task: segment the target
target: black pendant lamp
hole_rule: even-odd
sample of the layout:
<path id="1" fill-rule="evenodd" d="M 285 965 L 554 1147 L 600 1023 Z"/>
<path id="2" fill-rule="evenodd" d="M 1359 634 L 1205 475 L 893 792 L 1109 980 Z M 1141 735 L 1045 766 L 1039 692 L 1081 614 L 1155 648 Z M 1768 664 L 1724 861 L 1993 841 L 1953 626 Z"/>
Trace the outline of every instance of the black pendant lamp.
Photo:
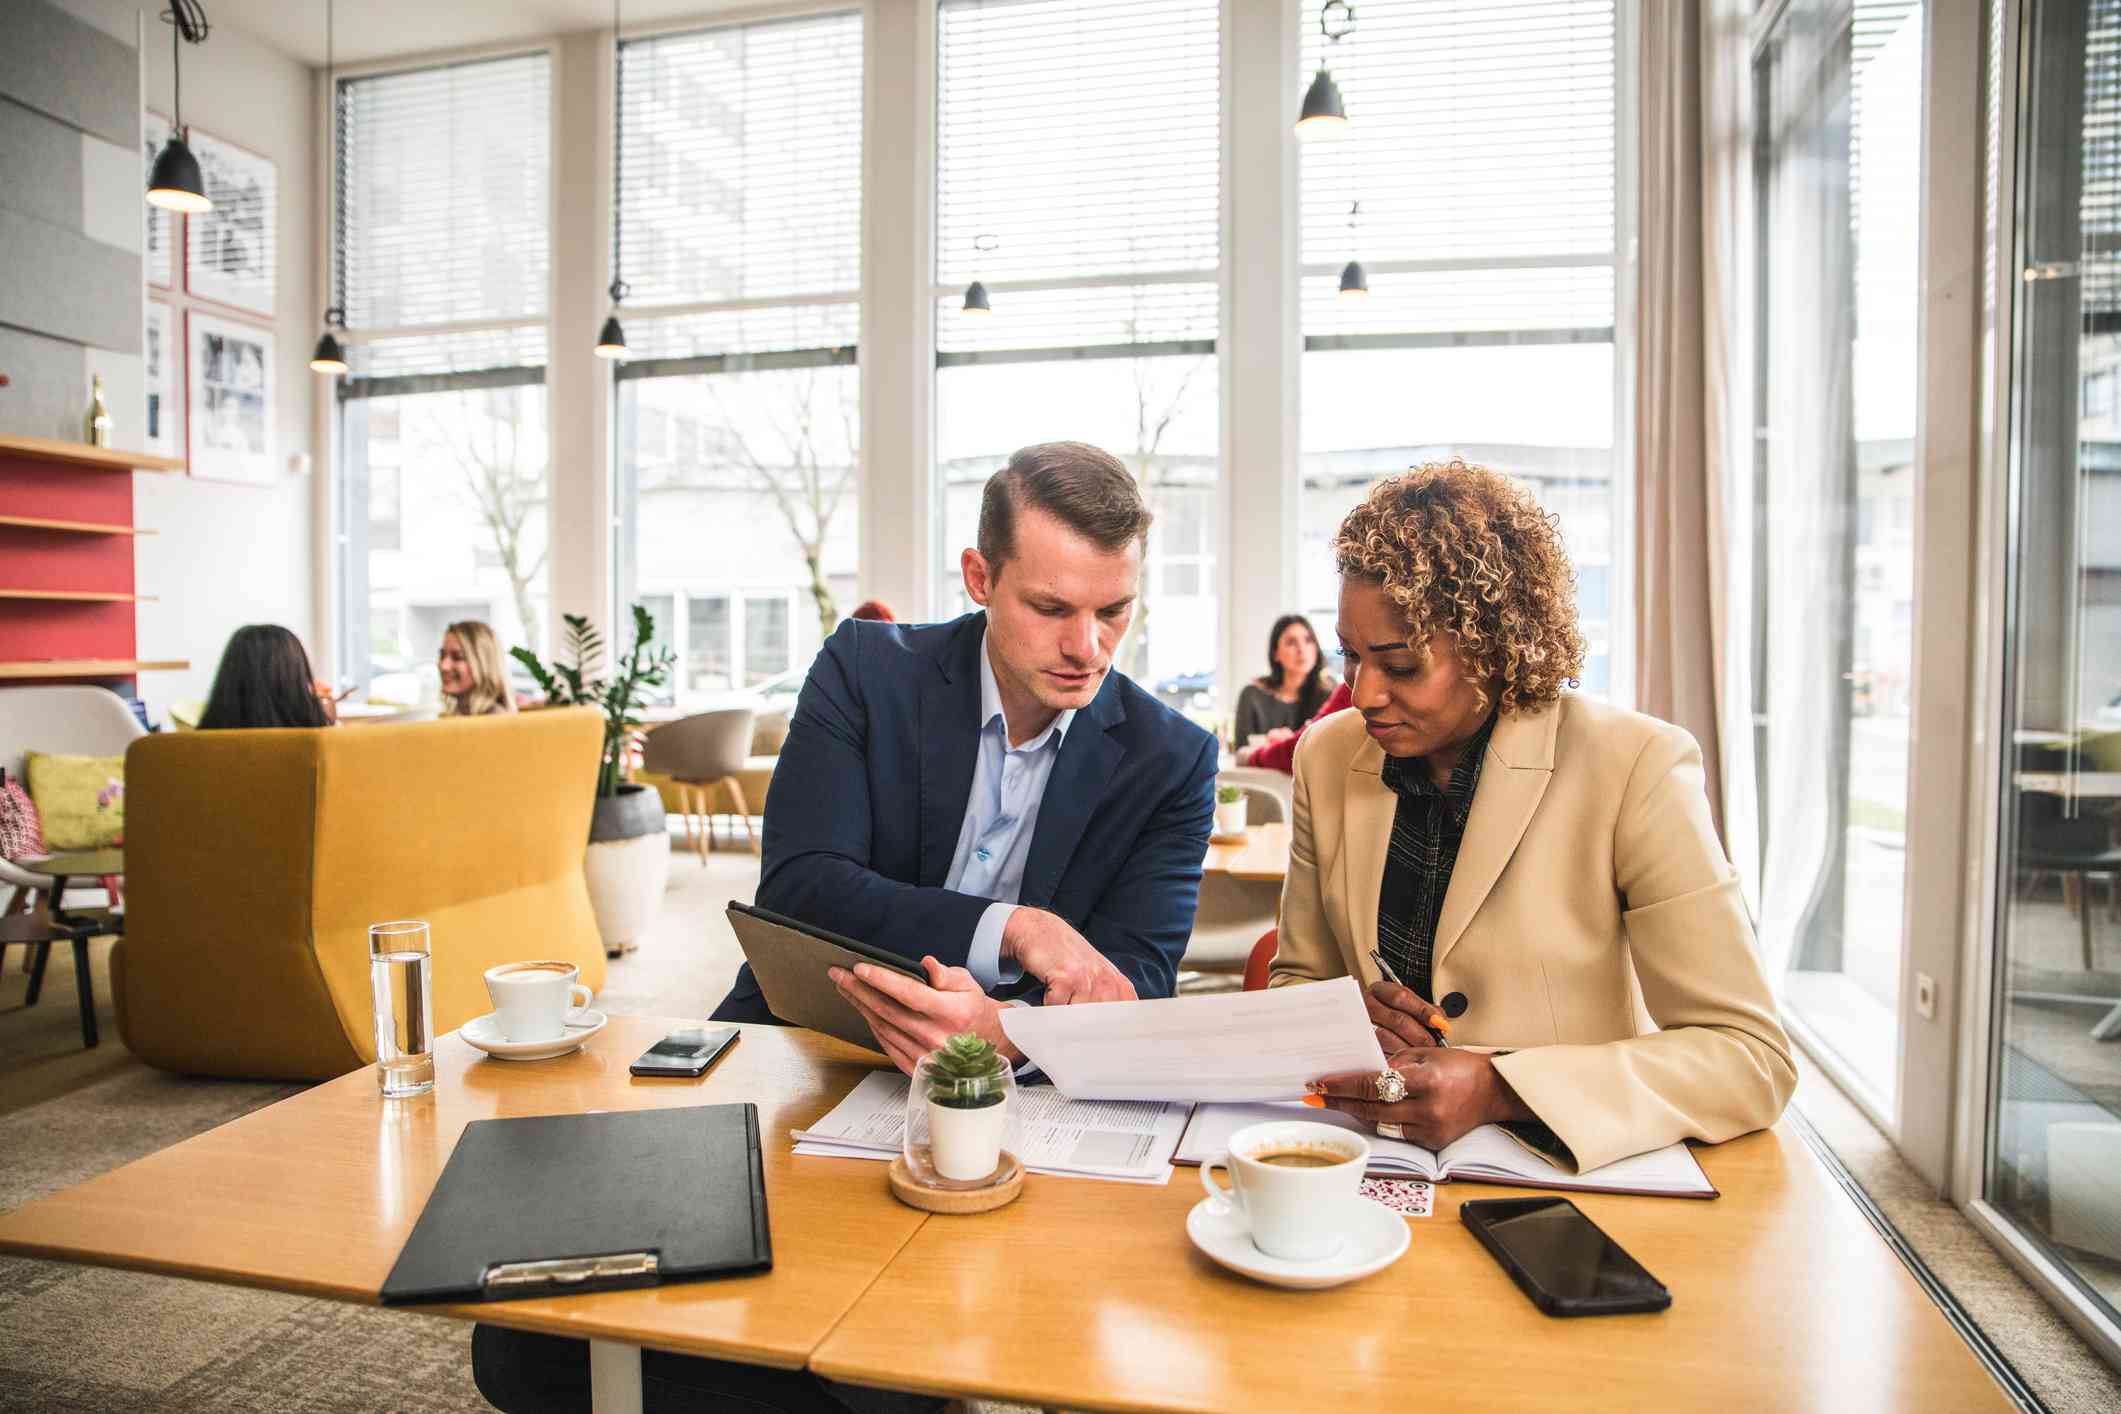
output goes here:
<path id="1" fill-rule="evenodd" d="M 968 285 L 963 298 L 962 312 L 969 314 L 991 314 L 992 310 L 987 290 L 982 282 L 976 279 Z"/>
<path id="2" fill-rule="evenodd" d="M 173 54 L 174 118 L 169 139 L 155 160 L 145 198 L 150 205 L 177 212 L 197 215 L 213 209 L 198 162 L 183 139 L 181 100 L 181 43 L 202 43 L 208 34 L 208 22 L 197 0 L 171 0 L 171 8 L 161 17 L 173 27 Z"/>
<path id="3" fill-rule="evenodd" d="M 1341 91 L 1323 60 L 1305 95 L 1295 132 L 1304 139 L 1338 135 L 1346 130 L 1348 123 Z M 1329 45 L 1335 45 L 1353 30 L 1355 15 L 1349 0 L 1327 0 L 1321 9 L 1320 28 Z"/>
<path id="4" fill-rule="evenodd" d="M 1339 293 L 1342 297 L 1355 296 L 1365 296 L 1369 293 L 1366 272 L 1359 259 L 1351 258 L 1345 266 L 1340 276 Z M 1355 236 L 1358 227 L 1360 201 L 1351 204 L 1349 219 L 1350 239 L 1351 246 L 1356 245 Z"/>
<path id="5" fill-rule="evenodd" d="M 333 272 L 335 299 L 324 315 L 325 328 L 315 346 L 309 364 L 312 371 L 334 377 L 349 372 L 349 367 L 338 332 L 343 330 L 345 321 L 343 285 L 344 253 L 342 244 L 344 227 L 343 126 L 340 120 L 340 97 L 335 78 L 335 49 L 334 0 L 327 0 L 327 88 L 331 98 L 334 154 L 333 191 L 335 216 Z"/>
<path id="6" fill-rule="evenodd" d="M 617 312 L 631 290 L 620 277 L 622 231 L 620 205 L 623 188 L 623 58 L 620 47 L 620 0 L 613 0 L 614 90 L 614 165 L 612 263 L 613 278 L 607 292 L 613 308 L 600 328 L 593 351 L 597 357 L 617 361 L 626 359 L 629 352 Z"/>

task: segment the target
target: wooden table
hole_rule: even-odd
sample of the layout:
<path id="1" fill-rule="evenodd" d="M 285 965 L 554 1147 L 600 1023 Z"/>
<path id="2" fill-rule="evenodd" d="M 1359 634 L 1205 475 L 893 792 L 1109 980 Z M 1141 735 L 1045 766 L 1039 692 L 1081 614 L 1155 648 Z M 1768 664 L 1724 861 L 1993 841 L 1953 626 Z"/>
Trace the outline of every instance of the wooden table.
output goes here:
<path id="1" fill-rule="evenodd" d="M 1674 1291 L 1673 1307 L 1659 1314 L 1558 1320 L 1541 1315 L 1460 1224 L 1459 1204 L 1522 1191 L 1461 1183 L 1438 1185 L 1434 1216 L 1414 1220 L 1410 1252 L 1387 1271 L 1349 1286 L 1313 1293 L 1271 1289 L 1224 1271 L 1190 1248 L 1183 1218 L 1201 1194 L 1195 1171 L 1182 1168 L 1164 1189 L 1028 1176 L 1022 1200 L 991 1215 L 930 1221 L 837 1326 L 812 1359 L 812 1368 L 833 1379 L 946 1395 L 1092 1410 L 1652 1410 L 1998 1410 L 2012 1407 L 1967 1346 L 1789 1126 L 1696 1152 L 1725 1196 L 1709 1202 L 1575 1193 L 1575 1202 Z"/>
<path id="2" fill-rule="evenodd" d="M 1203 866 L 1204 873 L 1223 874 L 1236 879 L 1280 882 L 1285 878 L 1290 854 L 1290 826 L 1286 821 L 1250 826 L 1243 842 L 1232 844 L 1210 843 Z"/>
<path id="3" fill-rule="evenodd" d="M 1788 1127 L 1698 1152 L 1725 1196 L 1712 1202 L 1577 1194 L 1578 1204 L 1675 1290 L 1674 1307 L 1657 1315 L 1560 1320 L 1540 1316 L 1456 1221 L 1461 1201 L 1516 1191 L 1461 1183 L 1438 1187 L 1436 1216 L 1415 1221 L 1411 1253 L 1388 1271 L 1331 1292 L 1297 1293 L 1258 1286 L 1210 1264 L 1184 1238 L 1184 1214 L 1200 1195 L 1192 1169 L 1159 1188 L 1029 1176 L 1022 1201 L 981 1217 L 930 1218 L 894 1203 L 876 1162 L 791 1156 L 785 1130 L 815 1120 L 873 1067 L 874 1057 L 813 1033 L 755 1026 L 703 1082 L 632 1079 L 625 1065 L 677 1022 L 617 1017 L 581 1054 L 530 1066 L 484 1059 L 453 1034 L 438 1042 L 435 1093 L 386 1105 L 365 1068 L 0 1218 L 0 1252 L 175 1274 L 372 1304 L 463 1126 L 473 1118 L 749 1100 L 759 1103 L 776 1267 L 768 1274 L 621 1292 L 418 1310 L 589 1339 L 597 1410 L 640 1408 L 640 1346 L 814 1370 L 832 1378 L 954 1396 L 989 1396 L 1072 1409 L 1267 1411 L 1344 1405 L 1452 1410 L 1709 1408 L 1719 1412 L 1847 1409 L 1994 1410 L 2010 1406 L 1937 1309 Z"/>
<path id="4" fill-rule="evenodd" d="M 764 1274 L 592 1295 L 418 1308 L 423 1311 L 590 1339 L 599 1410 L 624 1407 L 629 1373 L 633 1410 L 639 1410 L 639 1346 L 799 1369 L 833 1325 L 919 1227 L 925 1215 L 897 1204 L 874 1161 L 792 1157 L 786 1131 L 821 1118 L 880 1059 L 817 1033 L 757 1025 L 701 1081 L 631 1077 L 627 1064 L 683 1021 L 616 1016 L 583 1050 L 559 1060 L 529 1064 L 487 1059 L 452 1032 L 436 1043 L 436 1090 L 414 1100 L 384 1102 L 371 1069 L 357 1071 L 0 1217 L 0 1252 L 185 1276 L 372 1304 L 466 1123 L 481 1118 L 751 1101 L 759 1105 L 775 1268 Z M 654 1177 L 613 1175 L 614 1184 Z"/>

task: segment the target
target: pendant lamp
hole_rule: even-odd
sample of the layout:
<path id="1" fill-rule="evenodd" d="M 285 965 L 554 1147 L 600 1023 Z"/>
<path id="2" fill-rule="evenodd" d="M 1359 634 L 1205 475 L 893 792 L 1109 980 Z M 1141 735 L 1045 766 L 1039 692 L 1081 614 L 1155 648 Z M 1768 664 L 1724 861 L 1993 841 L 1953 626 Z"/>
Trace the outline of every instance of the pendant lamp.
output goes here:
<path id="1" fill-rule="evenodd" d="M 209 26 L 198 0 L 171 0 L 171 8 L 162 16 L 173 28 L 173 56 L 174 118 L 169 139 L 154 162 L 145 199 L 150 205 L 185 214 L 200 214 L 213 209 L 198 162 L 183 139 L 181 99 L 181 47 L 183 43 L 204 43 Z"/>
<path id="2" fill-rule="evenodd" d="M 1359 259 L 1351 258 L 1345 266 L 1340 276 L 1339 293 L 1342 297 L 1355 296 L 1365 296 L 1369 293 L 1366 272 Z M 1360 207 L 1358 201 L 1351 204 L 1349 217 L 1350 245 L 1355 247 Z"/>
<path id="3" fill-rule="evenodd" d="M 314 348 L 309 364 L 312 371 L 334 377 L 349 372 L 349 367 L 342 344 L 336 333 L 344 328 L 343 270 L 344 188 L 343 174 L 335 157 L 333 177 L 334 219 L 334 248 L 333 271 L 335 302 L 325 310 L 324 329 Z M 340 120 L 340 97 L 335 78 L 335 0 L 327 0 L 327 85 L 333 117 L 333 140 L 335 154 L 343 151 L 343 126 Z"/>
<path id="4" fill-rule="evenodd" d="M 1299 138 L 1307 140 L 1344 133 L 1348 125 L 1342 94 L 1327 65 L 1322 62 L 1305 95 L 1295 131 Z M 1335 45 L 1354 29 L 1355 12 L 1348 0 L 1327 0 L 1320 10 L 1320 29 L 1329 46 Z"/>
<path id="5" fill-rule="evenodd" d="M 607 291 L 612 307 L 598 334 L 593 351 L 597 357 L 617 361 L 627 358 L 629 352 L 617 312 L 630 290 L 621 277 L 621 199 L 623 191 L 623 59 L 620 43 L 621 16 L 619 0 L 613 0 L 614 100 L 614 167 L 612 261 L 613 277 Z"/>

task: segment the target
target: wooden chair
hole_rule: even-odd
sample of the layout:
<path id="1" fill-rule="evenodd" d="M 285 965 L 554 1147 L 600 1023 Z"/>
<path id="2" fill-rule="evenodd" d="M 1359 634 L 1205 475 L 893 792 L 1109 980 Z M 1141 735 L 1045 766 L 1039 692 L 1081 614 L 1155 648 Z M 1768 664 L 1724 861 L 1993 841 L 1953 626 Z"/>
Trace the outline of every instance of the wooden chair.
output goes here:
<path id="1" fill-rule="evenodd" d="M 1254 945 L 1248 957 L 1243 973 L 1243 991 L 1265 990 L 1269 984 L 1271 964 L 1278 948 L 1278 928 L 1269 928 Z"/>
<path id="2" fill-rule="evenodd" d="M 717 786 L 728 789 L 754 853 L 759 846 L 739 775 L 746 763 L 752 740 L 755 710 L 744 706 L 701 713 L 658 726 L 644 740 L 642 768 L 666 776 L 680 785 L 688 833 L 704 865 L 712 839 L 712 821 L 707 809 L 711 793 Z M 695 830 L 695 816 L 699 817 L 700 827 Z"/>

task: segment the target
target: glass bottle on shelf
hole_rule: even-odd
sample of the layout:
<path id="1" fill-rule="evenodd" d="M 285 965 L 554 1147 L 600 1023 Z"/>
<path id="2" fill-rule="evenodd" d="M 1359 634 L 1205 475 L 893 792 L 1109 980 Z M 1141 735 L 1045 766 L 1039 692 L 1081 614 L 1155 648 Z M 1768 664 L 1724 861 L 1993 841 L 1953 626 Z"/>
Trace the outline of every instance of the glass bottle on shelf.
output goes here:
<path id="1" fill-rule="evenodd" d="M 112 420 L 105 401 L 101 374 L 96 374 L 93 379 L 92 398 L 84 420 L 84 439 L 89 445 L 107 448 L 111 445 L 111 434 Z"/>

